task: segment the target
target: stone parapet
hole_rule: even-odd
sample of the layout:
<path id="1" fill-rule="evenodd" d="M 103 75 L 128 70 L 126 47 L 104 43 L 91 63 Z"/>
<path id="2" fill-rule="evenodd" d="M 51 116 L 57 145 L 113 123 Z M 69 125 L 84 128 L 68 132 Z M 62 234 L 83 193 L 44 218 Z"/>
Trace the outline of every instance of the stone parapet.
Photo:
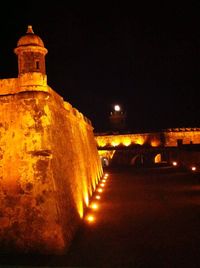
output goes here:
<path id="1" fill-rule="evenodd" d="M 26 73 L 22 75 L 21 75 L 17 78 L 4 79 L 0 79 L 0 95 L 5 95 L 14 94 L 22 92 L 31 91 L 41 91 L 48 92 L 49 87 L 47 85 L 47 76 L 40 73 L 34 72 L 32 73 Z"/>
<path id="2" fill-rule="evenodd" d="M 200 144 L 200 131 L 199 127 L 194 129 L 180 129 L 177 131 L 171 131 L 167 130 L 167 131 L 151 133 L 123 134 L 119 134 L 113 135 L 115 134 L 107 135 L 96 135 L 95 137 L 97 145 L 99 148 L 110 147 L 117 147 L 122 146 L 127 147 L 133 145 L 146 145 L 154 147 L 161 146 L 178 146 L 178 142 L 181 141 L 182 144 Z"/>

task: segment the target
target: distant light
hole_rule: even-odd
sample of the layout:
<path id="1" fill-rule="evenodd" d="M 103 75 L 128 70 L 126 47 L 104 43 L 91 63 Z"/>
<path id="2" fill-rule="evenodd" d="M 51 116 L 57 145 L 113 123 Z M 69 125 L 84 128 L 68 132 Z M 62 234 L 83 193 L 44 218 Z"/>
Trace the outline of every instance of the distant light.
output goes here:
<path id="1" fill-rule="evenodd" d="M 107 181 L 104 179 L 101 181 L 104 183 Z"/>
<path id="2" fill-rule="evenodd" d="M 99 200 L 101 197 L 98 195 L 96 195 L 95 198 Z"/>
<path id="3" fill-rule="evenodd" d="M 175 161 L 173 161 L 172 164 L 173 166 L 177 166 L 177 162 Z"/>
<path id="4" fill-rule="evenodd" d="M 192 166 L 191 169 L 192 171 L 196 171 L 196 167 L 194 166 Z"/>
<path id="5" fill-rule="evenodd" d="M 106 185 L 103 183 L 101 183 L 100 186 L 103 187 Z"/>
<path id="6" fill-rule="evenodd" d="M 93 215 L 89 214 L 91 215 L 87 215 L 86 218 L 86 220 L 90 223 L 94 222 L 95 219 Z"/>
<path id="7" fill-rule="evenodd" d="M 114 110 L 118 112 L 119 111 L 121 110 L 121 107 L 118 105 L 114 105 Z"/>

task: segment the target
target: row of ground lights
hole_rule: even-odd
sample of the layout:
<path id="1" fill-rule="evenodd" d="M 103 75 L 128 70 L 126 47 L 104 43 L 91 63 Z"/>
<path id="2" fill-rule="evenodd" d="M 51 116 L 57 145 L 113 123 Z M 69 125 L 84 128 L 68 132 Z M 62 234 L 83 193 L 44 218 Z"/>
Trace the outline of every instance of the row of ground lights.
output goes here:
<path id="1" fill-rule="evenodd" d="M 197 171 L 197 167 L 194 165 L 192 165 L 188 168 L 192 171 Z M 172 164 L 174 167 L 178 167 L 179 166 L 178 162 L 174 161 L 173 160 Z"/>
<path id="2" fill-rule="evenodd" d="M 108 177 L 108 173 L 105 173 L 101 180 L 100 181 L 96 191 L 94 193 L 94 199 L 99 200 L 101 199 L 101 193 L 103 192 L 103 188 L 104 188 Z M 94 213 L 90 213 L 92 212 L 86 214 L 85 219 L 87 222 L 92 223 L 95 221 L 95 217 Z M 99 208 L 99 204 L 98 201 L 93 201 L 89 204 L 89 208 L 93 211 L 95 211 Z"/>

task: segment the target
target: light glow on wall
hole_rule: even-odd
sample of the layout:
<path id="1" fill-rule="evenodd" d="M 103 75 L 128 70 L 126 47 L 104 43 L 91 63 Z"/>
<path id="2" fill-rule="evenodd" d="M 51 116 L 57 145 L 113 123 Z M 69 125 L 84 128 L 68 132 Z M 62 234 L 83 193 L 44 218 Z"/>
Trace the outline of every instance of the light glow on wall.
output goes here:
<path id="1" fill-rule="evenodd" d="M 87 207 L 89 204 L 89 198 L 88 193 L 85 193 L 84 198 L 84 200 Z"/>
<path id="2" fill-rule="evenodd" d="M 160 144 L 160 142 L 156 140 L 152 140 L 150 144 L 151 144 L 152 147 L 158 147 Z"/>
<path id="3" fill-rule="evenodd" d="M 83 219 L 84 211 L 83 204 L 82 200 L 77 201 L 79 202 L 76 202 L 76 206 L 78 213 L 81 219 L 82 217 Z M 77 199 L 78 200 L 78 196 Z"/>
<path id="4" fill-rule="evenodd" d="M 144 138 L 142 137 L 138 137 L 135 142 L 135 143 L 139 145 L 143 145 L 144 143 Z"/>
<path id="5" fill-rule="evenodd" d="M 107 145 L 107 144 L 106 140 L 102 139 L 97 139 L 97 143 L 99 147 L 103 147 Z"/>
<path id="6" fill-rule="evenodd" d="M 122 143 L 124 146 L 128 146 L 131 145 L 131 139 L 129 137 L 125 137 L 124 139 L 123 137 Z"/>
<path id="7" fill-rule="evenodd" d="M 132 144 L 137 144 L 142 145 L 147 143 L 153 147 L 155 147 L 159 146 L 161 142 L 160 140 L 160 136 L 156 135 L 151 135 L 147 133 L 145 134 L 129 134 L 121 135 L 123 134 L 115 135 L 97 136 L 96 137 L 96 141 L 98 146 L 101 147 L 107 146 L 111 146 L 115 147 L 119 145 L 128 146 L 129 146 Z"/>
<path id="8" fill-rule="evenodd" d="M 114 139 L 111 143 L 112 146 L 115 147 L 119 145 L 120 144 L 120 140 L 118 139 Z"/>
<path id="9" fill-rule="evenodd" d="M 157 154 L 154 159 L 155 164 L 156 163 L 160 163 L 161 161 L 161 154 Z"/>

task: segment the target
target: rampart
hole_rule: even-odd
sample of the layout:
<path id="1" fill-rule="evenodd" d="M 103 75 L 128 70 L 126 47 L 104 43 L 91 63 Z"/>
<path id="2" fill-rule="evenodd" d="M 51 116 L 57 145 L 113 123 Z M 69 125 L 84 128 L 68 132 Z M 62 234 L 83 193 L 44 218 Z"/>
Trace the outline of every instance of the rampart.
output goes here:
<path id="1" fill-rule="evenodd" d="M 122 146 L 127 147 L 133 145 L 148 145 L 153 147 L 162 146 L 177 146 L 180 141 L 182 145 L 183 144 L 188 144 L 192 143 L 196 144 L 200 144 L 200 128 L 192 128 L 194 129 L 188 128 L 184 128 L 179 129 L 168 129 L 161 132 L 150 133 L 120 134 L 107 134 L 103 135 L 97 134 L 95 135 L 97 146 L 100 148 L 117 147 Z"/>
<path id="2" fill-rule="evenodd" d="M 93 133 L 93 128 L 89 120 L 47 86 L 45 91 L 37 91 L 30 87 L 27 92 L 24 87 L 22 91 L 12 91 L 11 83 L 18 83 L 14 79 L 9 81 L 3 80 L 2 87 L 9 83 L 7 94 L 3 93 L 0 97 L 0 243 L 1 251 L 29 252 L 50 253 L 58 254 L 62 253 L 68 248 L 84 214 L 85 209 L 99 179 L 102 174 L 102 168 Z"/>

